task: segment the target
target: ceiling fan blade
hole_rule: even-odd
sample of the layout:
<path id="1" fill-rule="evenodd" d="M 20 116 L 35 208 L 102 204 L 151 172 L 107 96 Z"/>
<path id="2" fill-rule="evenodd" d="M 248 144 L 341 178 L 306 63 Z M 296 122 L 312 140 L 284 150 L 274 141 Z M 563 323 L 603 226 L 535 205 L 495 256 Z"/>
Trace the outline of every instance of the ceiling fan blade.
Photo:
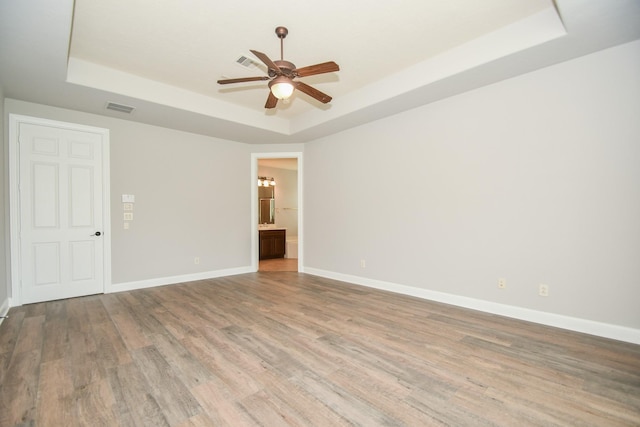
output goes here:
<path id="1" fill-rule="evenodd" d="M 302 92 L 314 98 L 323 103 L 327 103 L 331 101 L 332 97 L 306 84 L 302 82 L 295 82 L 296 88 Z"/>
<path id="2" fill-rule="evenodd" d="M 275 108 L 277 104 L 278 100 L 279 99 L 275 97 L 271 91 L 269 91 L 269 95 L 266 102 L 265 107 L 266 108 L 268 109 Z"/>
<path id="3" fill-rule="evenodd" d="M 332 61 L 322 63 L 300 68 L 296 69 L 295 71 L 298 76 L 302 77 L 320 74 L 332 72 L 339 71 L 339 65 Z"/>
<path id="4" fill-rule="evenodd" d="M 272 69 L 279 73 L 281 73 L 281 71 L 279 67 L 265 54 L 258 51 L 253 50 L 249 50 L 258 58 L 270 69 Z"/>
<path id="5" fill-rule="evenodd" d="M 219 84 L 223 84 L 240 83 L 244 82 L 259 81 L 267 80 L 271 79 L 267 76 L 261 76 L 257 77 L 252 77 L 240 78 L 226 79 L 218 80 L 217 83 Z"/>

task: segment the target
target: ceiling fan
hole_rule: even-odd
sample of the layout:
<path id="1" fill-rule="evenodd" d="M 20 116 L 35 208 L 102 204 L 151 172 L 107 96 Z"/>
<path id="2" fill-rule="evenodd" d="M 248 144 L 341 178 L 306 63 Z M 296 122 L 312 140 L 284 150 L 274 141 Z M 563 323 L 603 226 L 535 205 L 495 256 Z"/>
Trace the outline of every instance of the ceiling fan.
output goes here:
<path id="1" fill-rule="evenodd" d="M 332 97 L 300 81 L 293 81 L 297 77 L 304 77 L 332 72 L 339 71 L 339 67 L 335 62 L 331 61 L 300 68 L 298 68 L 292 63 L 283 59 L 283 41 L 288 33 L 288 29 L 279 25 L 275 30 L 276 35 L 280 40 L 281 53 L 280 60 L 272 61 L 266 54 L 253 50 L 249 50 L 266 65 L 268 69 L 268 76 L 238 78 L 218 80 L 217 84 L 228 84 L 267 80 L 271 80 L 268 84 L 270 91 L 265 106 L 268 109 L 275 108 L 279 99 L 283 100 L 290 98 L 295 88 L 323 103 L 327 103 L 331 101 Z"/>

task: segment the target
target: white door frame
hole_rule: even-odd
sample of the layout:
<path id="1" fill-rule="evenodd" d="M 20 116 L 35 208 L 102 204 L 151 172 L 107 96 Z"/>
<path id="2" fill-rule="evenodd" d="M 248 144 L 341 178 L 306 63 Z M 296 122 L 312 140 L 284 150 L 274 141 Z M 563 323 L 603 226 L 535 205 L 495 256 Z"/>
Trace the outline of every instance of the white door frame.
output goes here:
<path id="1" fill-rule="evenodd" d="M 297 159 L 297 182 L 298 212 L 297 216 L 298 226 L 298 272 L 304 272 L 304 245 L 303 202 L 303 152 L 270 152 L 268 153 L 251 153 L 251 222 L 251 268 L 253 272 L 258 271 L 259 260 L 258 253 L 258 201 L 258 189 L 257 185 L 258 173 L 258 159 L 287 158 L 293 158 Z"/>
<path id="2" fill-rule="evenodd" d="M 69 130 L 96 133 L 102 135 L 102 165 L 103 175 L 102 184 L 104 264 L 103 292 L 111 286 L 111 246 L 110 213 L 110 162 L 109 155 L 110 151 L 109 130 L 101 128 L 14 114 L 9 114 L 9 221 L 10 243 L 9 257 L 11 293 L 9 306 L 13 307 L 22 305 L 21 275 L 20 240 L 19 230 L 20 226 L 19 176 L 19 148 L 18 144 L 19 128 L 21 123 L 54 127 Z"/>

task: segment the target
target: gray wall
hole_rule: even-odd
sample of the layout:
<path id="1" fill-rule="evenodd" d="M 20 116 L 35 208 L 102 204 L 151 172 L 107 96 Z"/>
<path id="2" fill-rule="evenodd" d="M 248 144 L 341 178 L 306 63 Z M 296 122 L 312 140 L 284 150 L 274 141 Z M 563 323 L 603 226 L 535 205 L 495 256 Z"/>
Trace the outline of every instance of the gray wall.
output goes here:
<path id="1" fill-rule="evenodd" d="M 305 149 L 305 267 L 376 280 L 617 325 L 640 328 L 640 88 L 640 41 L 527 74 L 309 143 Z M 549 284 L 550 297 L 538 296 L 538 283 Z M 497 279 L 507 278 L 507 289 L 497 289 Z M 366 260 L 366 269 L 360 266 L 360 259 Z"/>
<path id="2" fill-rule="evenodd" d="M 171 276 L 200 271 L 209 271 L 248 266 L 250 258 L 249 246 L 250 192 L 248 176 L 250 172 L 249 152 L 246 145 L 150 126 L 136 126 L 132 129 L 112 129 L 111 170 L 113 214 L 113 283 L 157 277 Z M 134 218 L 130 230 L 123 230 L 120 198 L 123 193 L 136 195 Z M 194 265 L 194 257 L 199 257 L 200 265 Z"/>

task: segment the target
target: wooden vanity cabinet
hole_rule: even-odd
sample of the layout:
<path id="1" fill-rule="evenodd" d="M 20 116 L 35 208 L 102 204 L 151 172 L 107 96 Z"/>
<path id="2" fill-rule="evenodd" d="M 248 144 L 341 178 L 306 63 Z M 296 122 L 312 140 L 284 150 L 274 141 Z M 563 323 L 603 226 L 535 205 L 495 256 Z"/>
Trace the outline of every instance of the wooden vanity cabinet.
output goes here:
<path id="1" fill-rule="evenodd" d="M 259 259 L 284 258 L 285 254 L 286 230 L 283 229 L 279 230 L 259 230 Z"/>

